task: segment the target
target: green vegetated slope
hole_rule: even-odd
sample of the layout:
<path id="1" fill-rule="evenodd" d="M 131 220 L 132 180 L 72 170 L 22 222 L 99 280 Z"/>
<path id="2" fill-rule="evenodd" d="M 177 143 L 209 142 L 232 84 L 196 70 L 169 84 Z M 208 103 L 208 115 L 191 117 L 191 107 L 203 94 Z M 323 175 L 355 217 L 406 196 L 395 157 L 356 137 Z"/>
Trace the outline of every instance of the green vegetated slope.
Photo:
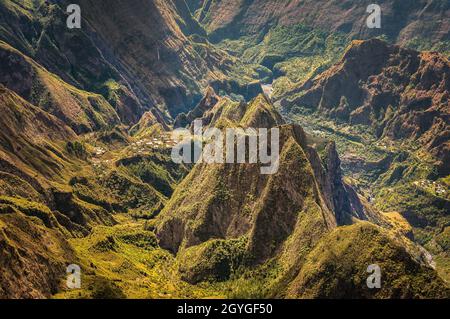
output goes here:
<path id="1" fill-rule="evenodd" d="M 128 84 L 129 72 L 107 61 L 112 56 L 99 49 L 114 50 L 111 46 L 98 44 L 89 31 L 70 32 L 65 25 L 64 3 L 15 1 L 2 1 L 0 5 L 1 37 L 1 87 L 2 129 L 0 142 L 1 162 L 1 202 L 2 248 L 1 253 L 2 267 L 1 296 L 11 298 L 38 298 L 49 297 L 63 287 L 68 264 L 80 262 L 80 257 L 68 239 L 87 237 L 99 225 L 110 227 L 117 224 L 114 215 L 119 212 L 138 218 L 149 218 L 159 212 L 176 184 L 186 173 L 186 168 L 174 166 L 170 159 L 170 150 L 166 144 L 159 148 L 162 138 L 157 137 L 168 128 L 160 111 L 154 107 L 146 115 L 155 119 L 155 123 L 142 122 L 142 127 L 149 130 L 145 142 L 142 136 L 132 138 L 124 124 L 136 123 L 145 109 L 141 106 L 149 101 Z M 177 27 L 170 10 L 167 17 L 168 29 Z M 178 36 L 188 41 L 180 30 Z M 152 133 L 153 126 L 162 128 Z M 160 2 L 160 8 L 164 9 L 165 2 Z"/>
<path id="2" fill-rule="evenodd" d="M 174 257 L 168 252 L 159 248 L 156 237 L 151 230 L 151 226 L 142 220 L 131 220 L 129 216 L 116 216 L 119 224 L 113 227 L 97 227 L 88 237 L 77 239 L 71 239 L 70 243 L 80 260 L 80 265 L 83 269 L 82 284 L 83 289 L 71 290 L 63 287 L 54 298 L 92 298 L 96 299 L 127 298 L 150 299 L 223 297 L 223 293 L 217 288 L 206 285 L 193 286 L 180 279 L 176 269 Z"/>
<path id="3" fill-rule="evenodd" d="M 265 97 L 261 96 L 248 105 L 224 98 L 205 113 L 206 118 L 213 114 L 211 125 L 243 126 L 250 124 L 268 126 L 281 125 L 283 143 L 279 174 L 269 177 L 260 176 L 259 165 L 211 167 L 197 165 L 180 185 L 175 187 L 187 172 L 187 168 L 174 166 L 169 159 L 169 138 L 163 135 L 148 135 L 142 138 L 128 136 L 120 129 L 89 134 L 66 145 L 62 152 L 70 163 L 64 163 L 58 188 L 46 190 L 53 195 L 41 199 L 37 191 L 34 198 L 20 198 L 14 190 L 1 198 L 2 207 L 3 239 L 9 248 L 4 251 L 7 269 L 18 269 L 19 276 L 4 271 L 3 294 L 7 297 L 46 297 L 56 293 L 56 298 L 95 298 L 252 297 L 289 296 L 294 280 L 309 254 L 338 224 L 340 214 L 350 214 L 345 205 L 336 201 L 332 193 L 339 192 L 355 205 L 361 204 L 346 185 L 333 186 L 321 163 L 317 153 L 307 145 L 307 137 L 299 127 L 283 125 L 283 120 Z M 413 251 L 404 253 L 418 269 L 410 276 L 414 278 L 423 272 L 429 280 L 421 295 L 405 288 L 404 296 L 439 296 L 445 293 L 444 284 L 432 276 L 421 254 Z M 64 283 L 64 267 L 69 263 L 81 264 L 83 271 L 82 290 L 66 290 Z M 42 239 L 49 244 L 35 248 L 28 244 L 28 236 Z M 343 219 L 350 223 L 357 217 L 379 221 L 363 209 L 361 215 Z M 11 178 L 5 180 L 8 187 L 26 182 Z M 176 238 L 181 238 L 182 247 L 176 256 L 169 252 L 178 250 Z M 18 281 L 26 291 L 11 288 Z M 27 253 L 13 255 L 15 249 L 26 249 Z M 72 165 L 83 169 L 71 174 Z M 324 160 L 329 171 L 333 161 Z M 191 211 L 191 200 L 199 206 Z M 165 205 L 174 188 L 176 192 Z M 402 249 L 409 247 L 400 240 Z M 19 268 L 23 262 L 29 266 Z M 306 296 L 298 292 L 297 297 Z M 125 211 L 129 214 L 116 214 Z"/>
<path id="4" fill-rule="evenodd" d="M 60 152 L 64 141 L 75 136 L 72 130 L 54 117 L 31 105 L 3 86 L 0 86 L 0 100 L 2 132 L 0 138 L 0 165 L 1 169 L 0 212 L 0 239 L 1 253 L 0 295 L 4 297 L 33 297 L 38 298 L 43 296 L 43 291 L 48 296 L 58 291 L 58 272 L 64 271 L 66 260 L 73 256 L 71 248 L 67 243 L 63 234 L 59 229 L 56 217 L 45 205 L 46 195 L 43 191 L 46 177 L 53 176 L 57 181 L 62 172 L 62 167 L 69 162 Z"/>
<path id="5" fill-rule="evenodd" d="M 251 123 L 269 123 L 270 128 L 281 124 L 280 170 L 272 176 L 259 175 L 259 165 L 250 164 L 244 165 L 222 164 L 211 165 L 197 164 L 179 186 L 156 220 L 156 233 L 161 246 L 176 254 L 181 278 L 192 284 L 207 282 L 211 283 L 222 282 L 230 297 L 345 297 L 438 297 L 447 295 L 446 285 L 426 263 L 426 256 L 382 215 L 371 211 L 353 194 L 353 190 L 340 179 L 339 166 L 333 166 L 332 150 L 321 160 L 317 152 L 308 143 L 308 138 L 300 127 L 283 125 L 276 117 L 267 122 L 272 105 L 263 97 L 259 97 L 247 105 L 226 100 L 219 101 L 212 109 L 204 114 L 204 119 L 212 119 L 215 127 L 246 127 L 242 121 L 251 117 Z M 368 266 L 374 263 L 386 264 L 387 286 L 383 292 L 370 291 L 362 280 L 354 272 L 364 275 Z M 308 285 L 298 283 L 304 278 L 302 272 L 312 261 L 316 263 L 319 255 L 323 264 L 337 264 L 333 267 L 314 268 L 316 272 L 306 272 L 317 279 L 308 280 Z M 338 240 L 330 239 L 336 232 L 347 243 L 358 242 L 342 249 Z M 331 253 L 318 254 L 324 245 L 331 250 L 343 251 L 336 255 Z M 355 265 L 349 265 L 353 260 L 359 260 Z M 373 224 L 377 223 L 387 228 L 382 228 Z M 342 284 L 346 286 L 348 290 L 342 290 Z M 235 112 L 226 112 L 229 107 Z M 360 219 L 372 221 L 362 223 Z M 409 263 L 415 267 L 412 272 Z"/>
<path id="6" fill-rule="evenodd" d="M 449 214 L 447 173 L 448 161 L 448 110 L 447 63 L 445 57 L 448 53 L 448 4 L 444 1 L 399 3 L 391 0 L 381 4 L 383 28 L 377 30 L 365 28 L 367 2 L 335 1 L 284 1 L 192 1 L 191 7 L 213 41 L 250 63 L 262 64 L 272 71 L 273 84 L 272 99 L 284 101 L 287 109 L 291 110 L 287 116 L 294 121 L 299 121 L 308 131 L 336 141 L 343 160 L 343 167 L 350 180 L 367 199 L 387 214 L 401 214 L 413 227 L 409 236 L 433 251 L 440 271 L 448 281 L 448 250 L 432 239 L 445 237 Z M 361 47 L 367 49 L 366 57 L 354 56 L 346 50 L 352 39 L 365 39 L 378 37 L 388 41 L 421 50 L 435 50 L 444 54 L 420 54 L 405 50 L 390 54 L 385 45 L 375 41 L 372 47 L 366 41 Z M 340 77 L 338 72 L 324 73 L 322 87 L 310 88 L 314 78 L 339 61 L 344 54 L 348 55 Z M 370 73 L 374 76 L 381 75 L 366 82 L 346 87 L 349 82 L 362 80 L 359 70 L 375 67 L 379 60 L 390 66 Z M 357 111 L 354 99 L 362 98 L 366 91 L 365 84 L 372 99 L 357 104 L 362 107 Z M 291 97 L 311 93 L 296 100 Z M 363 112 L 364 107 L 372 107 L 372 111 Z M 309 97 L 316 100 L 306 102 Z M 356 120 L 357 112 L 361 120 Z"/>
<path id="7" fill-rule="evenodd" d="M 354 138 L 353 130 L 318 130 L 310 134 L 310 126 L 316 129 L 314 116 L 305 123 L 308 133 L 296 124 L 287 124 L 258 83 L 281 77 L 274 96 L 298 97 L 298 83 L 313 77 L 337 60 L 346 43 L 347 29 L 331 30 L 299 22 L 268 27 L 263 37 L 224 40 L 216 46 L 210 43 L 217 33 L 206 22 L 206 1 L 137 1 L 130 4 L 119 1 L 106 2 L 79 0 L 83 13 L 82 30 L 68 30 L 65 25 L 65 1 L 44 1 L 0 0 L 0 108 L 2 112 L 0 141 L 0 296 L 7 298 L 129 298 L 285 297 L 298 298 L 320 297 L 393 298 L 412 297 L 448 297 L 448 286 L 438 276 L 448 279 L 448 202 L 442 191 L 449 178 L 441 174 L 434 184 L 425 178 L 432 167 L 445 168 L 445 135 L 434 134 L 445 124 L 445 107 L 438 106 L 444 121 L 420 132 L 429 142 L 428 148 L 398 155 L 379 176 L 368 169 L 358 171 L 350 178 L 344 176 L 337 150 L 358 149 L 366 140 Z M 280 167 L 275 175 L 262 175 L 259 164 L 176 165 L 171 159 L 173 118 L 176 127 L 190 127 L 196 118 L 201 118 L 205 126 L 218 128 L 277 127 L 281 130 Z M 374 263 L 381 265 L 386 280 L 382 290 L 370 291 L 365 284 L 367 266 Z M 66 266 L 77 263 L 82 269 L 82 289 L 71 290 L 66 287 Z M 436 55 L 422 55 L 421 79 L 435 76 L 435 69 L 446 67 Z M 388 202 L 374 202 L 357 194 L 372 195 L 371 183 L 403 189 L 404 200 L 381 187 L 375 198 L 389 198 Z M 375 159 L 396 151 L 404 137 L 384 150 L 382 145 L 367 144 Z M 424 175 L 424 180 L 411 179 L 411 189 L 400 183 L 400 177 Z M 445 87 L 429 89 L 445 99 Z M 434 260 L 411 238 L 424 245 L 435 256 Z M 301 121 L 309 112 L 290 112 Z M 344 152 L 343 167 L 348 174 L 349 160 Z M 206 29 L 195 20 L 186 5 L 193 10 Z M 272 1 L 262 7 L 277 13 Z M 417 201 L 411 201 L 412 188 L 418 193 Z M 421 141 L 408 134 L 408 141 Z M 383 81 L 396 83 L 394 76 Z M 367 129 L 361 136 L 371 138 Z M 221 1 L 212 1 L 211 9 Z"/>
<path id="8" fill-rule="evenodd" d="M 33 59 L 66 82 L 85 90 L 103 95 L 114 108 L 125 124 L 135 124 L 144 112 L 151 109 L 166 117 L 175 116 L 182 111 L 187 111 L 201 99 L 204 90 L 210 81 L 216 81 L 229 90 L 226 85 L 229 80 L 242 90 L 246 89 L 247 83 L 255 80 L 250 70 L 240 74 L 243 78 L 233 74 L 229 69 L 231 65 L 240 63 L 237 59 L 229 56 L 209 43 L 205 37 L 206 33 L 190 13 L 184 1 L 136 1 L 130 4 L 119 1 L 102 2 L 86 0 L 74 1 L 37 1 L 5 0 L 0 3 L 1 39 Z M 73 3 L 79 4 L 82 9 L 82 29 L 71 29 L 66 28 L 66 6 Z"/>
<path id="9" fill-rule="evenodd" d="M 366 26 L 367 13 L 366 9 L 371 1 L 263 1 L 258 0 L 246 1 L 218 0 L 216 1 L 193 1 L 190 8 L 205 28 L 212 41 L 248 63 L 259 64 L 269 69 L 273 75 L 274 97 L 281 97 L 293 86 L 323 71 L 337 61 L 345 48 L 354 39 L 369 39 L 375 37 L 383 38 L 389 42 L 422 50 L 435 50 L 448 55 L 449 51 L 448 20 L 449 5 L 447 1 L 438 0 L 430 2 L 426 1 L 408 1 L 401 3 L 397 1 L 386 1 L 380 4 L 382 12 L 382 29 L 371 29 Z M 270 83 L 273 79 L 262 79 Z"/>
<path id="10" fill-rule="evenodd" d="M 303 2 L 291 1 L 287 3 L 271 1 L 201 1 L 195 4 L 196 15 L 204 25 L 211 39 L 230 52 L 250 63 L 260 64 L 272 71 L 272 88 L 271 97 L 293 111 L 287 116 L 307 127 L 308 131 L 338 141 L 338 148 L 343 157 L 345 173 L 352 176 L 351 183 L 358 186 L 358 191 L 365 194 L 368 201 L 376 201 L 377 208 L 388 213 L 399 213 L 414 226 L 410 236 L 434 252 L 440 271 L 448 281 L 448 250 L 432 238 L 445 234 L 449 216 L 447 172 L 448 164 L 448 87 L 447 83 L 448 27 L 445 17 L 448 13 L 448 4 L 442 1 L 405 3 L 401 4 L 391 1 L 381 4 L 383 28 L 372 30 L 365 27 L 367 2 L 326 1 Z M 444 54 L 420 54 L 406 50 L 391 53 L 382 42 L 364 42 L 361 48 L 367 52 L 366 57 L 352 55 L 358 46 L 354 45 L 349 53 L 346 48 L 353 39 L 365 39 L 377 36 L 387 41 L 422 50 L 435 50 Z M 344 54 L 349 55 L 341 72 L 324 73 L 322 87 L 310 88 L 314 78 L 339 61 Z M 381 75 L 362 84 L 347 85 L 353 81 L 361 81 L 361 73 L 367 72 L 368 66 L 377 68 L 378 62 L 388 62 L 381 70 L 370 71 L 371 75 Z M 366 93 L 365 84 L 372 98 L 353 104 Z M 332 121 L 317 118 L 317 114 L 328 116 Z M 313 115 L 305 105 L 317 110 Z M 432 23 L 427 17 L 434 17 Z"/>
<path id="11" fill-rule="evenodd" d="M 202 23 L 212 39 L 216 42 L 227 38 L 234 39 L 244 36 L 264 36 L 272 27 L 283 26 L 291 27 L 300 24 L 331 33 L 343 32 L 353 38 L 365 39 L 385 35 L 390 41 L 405 45 L 415 41 L 419 43 L 427 43 L 432 46 L 448 48 L 448 15 L 449 3 L 443 0 L 425 1 L 386 1 L 379 4 L 382 12 L 382 29 L 370 29 L 365 26 L 368 15 L 366 10 L 371 1 L 317 1 L 309 0 L 305 1 L 297 0 L 284 1 L 268 0 L 252 0 L 248 1 L 240 0 L 209 0 L 207 1 L 191 1 L 191 8 L 198 20 Z"/>
<path id="12" fill-rule="evenodd" d="M 133 224 L 132 218 L 145 220 L 157 215 L 178 182 L 187 172 L 187 168 L 174 165 L 170 158 L 170 148 L 166 145 L 152 148 L 148 143 L 161 143 L 165 138 L 158 135 L 143 140 L 129 136 L 127 132 L 119 128 L 78 136 L 62 121 L 24 100 L 15 93 L 2 86 L 0 90 L 0 105 L 3 109 L 3 128 L 0 141 L 1 165 L 0 215 L 2 272 L 1 277 L 0 296 L 8 298 L 39 298 L 50 297 L 65 287 L 66 267 L 70 264 L 90 265 L 84 257 L 87 252 L 79 248 L 80 243 L 102 231 L 114 233 L 117 224 Z M 132 235 L 139 229 L 130 227 L 130 232 L 126 234 L 127 226 L 123 226 L 126 240 L 135 246 L 142 236 L 142 241 L 136 254 L 146 252 L 152 236 L 144 232 L 143 223 L 138 225 L 143 234 Z M 92 271 L 93 283 L 101 282 L 96 287 L 101 291 L 87 296 L 95 297 L 108 296 L 116 297 L 125 295 L 108 295 L 103 289 L 115 291 L 113 282 L 101 272 Z M 117 213 L 127 214 L 124 218 L 117 220 Z M 127 296 L 138 296 L 139 289 Z M 160 255 L 170 255 L 159 250 Z M 143 275 L 135 269 L 135 275 Z M 143 294 L 139 297 L 155 296 Z M 170 277 L 165 284 L 170 285 Z"/>
<path id="13" fill-rule="evenodd" d="M 341 61 L 324 73 L 311 78 L 302 85 L 291 91 L 281 103 L 288 111 L 293 119 L 309 125 L 309 130 L 336 140 L 343 157 L 345 172 L 376 207 L 385 212 L 399 212 L 413 227 L 412 231 L 415 240 L 429 249 L 438 257 L 439 267 L 448 279 L 448 250 L 445 244 L 439 245 L 435 238 L 445 237 L 449 219 L 448 150 L 449 82 L 449 63 L 446 57 L 437 53 L 422 53 L 393 46 L 377 40 L 354 42 L 346 51 Z"/>
<path id="14" fill-rule="evenodd" d="M 179 179 L 186 175 L 186 168 L 174 166 L 170 158 L 170 151 L 165 143 L 161 149 L 151 148 L 141 140 L 132 138 L 125 127 L 119 126 L 120 120 L 112 106 L 100 95 L 75 88 L 7 44 L 2 42 L 2 74 L 0 92 L 0 106 L 2 110 L 2 131 L 0 137 L 1 168 L 0 215 L 2 230 L 2 265 L 1 296 L 9 298 L 40 298 L 53 296 L 63 285 L 67 265 L 81 261 L 69 239 L 86 237 L 99 225 L 111 227 L 117 223 L 114 216 L 117 212 L 127 213 L 131 216 L 148 218 L 159 212 Z M 108 116 L 113 116 L 109 123 L 104 123 Z M 144 145 L 149 149 L 143 154 Z"/>
<path id="15" fill-rule="evenodd" d="M 319 243 L 309 255 L 302 269 L 289 288 L 288 295 L 292 297 L 301 296 L 307 298 L 419 298 L 428 297 L 438 298 L 442 297 L 447 298 L 447 294 L 438 283 L 437 276 L 431 269 L 423 268 L 412 259 L 400 245 L 381 229 L 367 223 L 360 223 L 338 229 L 328 235 L 323 241 Z M 382 290 L 366 290 L 367 271 L 363 268 L 370 262 L 381 267 L 383 279 Z M 329 274 L 330 279 L 324 279 L 324 274 Z M 367 249 L 361 250 L 361 246 L 365 246 Z"/>
<path id="16" fill-rule="evenodd" d="M 310 77 L 319 73 L 336 61 L 348 42 L 347 36 L 343 32 L 331 33 L 300 24 L 293 26 L 276 26 L 272 28 L 260 38 L 256 38 L 251 36 L 244 36 L 239 39 L 225 39 L 217 45 L 228 50 L 231 54 L 236 55 L 249 63 L 260 65 L 268 71 L 271 77 L 261 79 L 263 83 L 273 83 L 273 97 L 277 98 L 284 95 L 285 92 L 290 90 L 296 83 L 300 83 Z"/>

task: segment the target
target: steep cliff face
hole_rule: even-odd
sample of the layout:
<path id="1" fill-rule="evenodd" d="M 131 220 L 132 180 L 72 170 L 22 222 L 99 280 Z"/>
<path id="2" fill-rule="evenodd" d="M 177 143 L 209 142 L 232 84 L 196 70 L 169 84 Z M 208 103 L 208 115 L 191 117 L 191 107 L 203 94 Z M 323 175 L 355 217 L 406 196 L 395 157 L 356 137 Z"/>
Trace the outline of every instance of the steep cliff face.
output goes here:
<path id="1" fill-rule="evenodd" d="M 49 178 L 56 180 L 62 173 L 65 165 L 69 164 L 67 159 L 57 145 L 75 138 L 75 133 L 60 120 L 25 101 L 14 92 L 0 85 L 0 111 L 2 115 L 0 122 L 2 128 L 0 136 L 0 262 L 2 269 L 0 276 L 0 297 L 5 298 L 47 298 L 58 290 L 60 274 L 64 272 L 66 261 L 73 258 L 73 253 L 56 218 L 64 219 L 63 215 L 53 214 L 43 203 L 50 201 L 51 194 L 47 191 Z"/>
<path id="2" fill-rule="evenodd" d="M 364 206 L 360 201 L 357 194 L 354 189 L 343 181 L 343 175 L 341 167 L 341 161 L 337 152 L 335 142 L 329 142 L 325 148 L 322 158 L 320 158 L 314 149 L 309 149 L 310 159 L 312 167 L 319 182 L 319 186 L 323 194 L 328 206 L 335 214 L 336 219 L 339 225 L 351 224 L 353 217 L 363 220 L 367 220 L 378 221 L 376 217 L 366 210 Z"/>
<path id="3" fill-rule="evenodd" d="M 353 225 L 339 228 L 326 235 L 308 256 L 304 266 L 289 286 L 287 295 L 292 298 L 356 298 L 380 299 L 389 298 L 397 299 L 404 298 L 448 298 L 450 290 L 445 288 L 442 282 L 432 269 L 416 262 L 409 253 L 405 251 L 404 246 L 383 229 L 365 222 Z M 382 273 L 382 283 L 383 289 L 367 289 L 367 269 L 368 265 L 378 265 Z M 323 274 L 329 274 L 328 278 Z"/>
<path id="4" fill-rule="evenodd" d="M 368 15 L 365 10 L 371 1 L 355 1 L 349 0 L 337 1 L 292 0 L 288 1 L 244 0 L 201 0 L 202 7 L 197 13 L 200 22 L 204 24 L 213 39 L 231 38 L 244 35 L 262 35 L 275 25 L 286 26 L 301 24 L 329 32 L 342 32 L 358 38 L 368 38 L 384 34 L 393 42 L 405 44 L 414 39 L 426 40 L 435 43 L 449 40 L 449 29 L 450 7 L 448 2 L 444 0 L 399 1 L 395 0 L 384 1 L 379 3 L 382 9 L 382 29 L 370 29 L 365 26 Z M 198 1 L 191 6 L 195 9 Z"/>
<path id="5" fill-rule="evenodd" d="M 12 90 L 31 103 L 38 106 L 43 110 L 54 115 L 63 121 L 78 133 L 86 133 L 92 131 L 103 129 L 107 127 L 119 124 L 120 120 L 118 114 L 110 104 L 100 95 L 80 90 L 73 86 L 64 82 L 58 77 L 51 73 L 33 60 L 3 42 L 0 42 L 0 83 Z"/>
<path id="6" fill-rule="evenodd" d="M 96 1 L 81 1 L 80 5 L 86 8 L 86 18 L 95 31 L 116 59 L 117 69 L 132 81 L 139 79 L 137 91 L 146 95 L 153 104 L 163 104 L 170 108 L 171 115 L 187 110 L 194 105 L 201 97 L 201 92 L 206 85 L 208 80 L 220 77 L 218 66 L 222 61 L 222 57 L 205 45 L 194 43 L 188 36 L 197 32 L 201 34 L 202 30 L 194 21 L 186 8 L 181 7 L 184 1 L 141 1 L 131 4 L 118 1 L 112 3 L 100 3 Z"/>
<path id="7" fill-rule="evenodd" d="M 118 109 L 123 121 L 127 123 L 136 122 L 145 110 L 153 107 L 173 115 L 188 110 L 200 100 L 203 91 L 209 81 L 223 79 L 223 71 L 229 60 L 203 40 L 204 31 L 192 17 L 184 1 L 135 1 L 131 4 L 120 1 L 99 2 L 86 0 L 74 1 L 34 1 L 1 1 L 0 20 L 5 27 L 0 33 L 0 38 L 32 58 L 65 81 L 82 89 L 102 94 Z M 66 26 L 66 6 L 70 3 L 80 4 L 82 12 L 82 28 L 70 30 Z"/>
<path id="8" fill-rule="evenodd" d="M 437 53 L 422 53 L 389 45 L 379 40 L 371 40 L 360 42 L 355 42 L 349 47 L 341 61 L 329 70 L 310 80 L 288 94 L 289 98 L 282 100 L 282 105 L 290 107 L 295 105 L 312 109 L 324 116 L 355 125 L 365 125 L 371 127 L 378 138 L 387 137 L 396 140 L 408 140 L 418 142 L 440 161 L 441 175 L 448 175 L 449 171 L 445 164 L 449 158 L 448 132 L 450 109 L 449 101 L 450 75 L 450 65 L 448 59 Z"/>

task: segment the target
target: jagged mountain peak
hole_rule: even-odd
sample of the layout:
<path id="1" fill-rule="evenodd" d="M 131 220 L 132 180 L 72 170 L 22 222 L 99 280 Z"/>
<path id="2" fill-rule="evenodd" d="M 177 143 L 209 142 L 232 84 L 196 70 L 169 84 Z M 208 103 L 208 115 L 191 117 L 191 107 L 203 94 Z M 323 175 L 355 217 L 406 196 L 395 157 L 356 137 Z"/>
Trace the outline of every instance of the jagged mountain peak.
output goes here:
<path id="1" fill-rule="evenodd" d="M 210 164 L 198 163 L 179 186 L 157 219 L 157 235 L 161 246 L 179 255 L 180 259 L 191 258 L 190 265 L 183 266 L 183 272 L 186 280 L 193 282 L 203 281 L 208 276 L 220 276 L 219 265 L 198 265 L 205 254 L 215 254 L 213 246 L 243 244 L 236 253 L 248 256 L 247 262 L 259 264 L 273 258 L 281 260 L 291 255 L 290 268 L 306 256 L 302 254 L 295 256 L 296 244 L 306 232 L 313 232 L 314 241 L 306 245 L 311 248 L 322 235 L 342 223 L 352 223 L 352 218 L 368 219 L 355 192 L 343 183 L 338 156 L 333 144 L 329 144 L 328 159 L 323 162 L 315 150 L 309 146 L 307 135 L 299 125 L 286 125 L 267 98 L 261 95 L 248 104 L 230 101 L 226 98 L 219 101 L 213 109 L 215 116 L 220 113 L 220 119 L 211 123 L 223 125 L 244 127 L 242 123 L 261 123 L 280 130 L 280 147 L 279 170 L 272 175 L 260 175 L 260 164 Z M 258 121 L 241 121 L 247 116 Z M 271 121 L 266 119 L 272 115 Z M 254 117 L 249 115 L 260 114 Z"/>

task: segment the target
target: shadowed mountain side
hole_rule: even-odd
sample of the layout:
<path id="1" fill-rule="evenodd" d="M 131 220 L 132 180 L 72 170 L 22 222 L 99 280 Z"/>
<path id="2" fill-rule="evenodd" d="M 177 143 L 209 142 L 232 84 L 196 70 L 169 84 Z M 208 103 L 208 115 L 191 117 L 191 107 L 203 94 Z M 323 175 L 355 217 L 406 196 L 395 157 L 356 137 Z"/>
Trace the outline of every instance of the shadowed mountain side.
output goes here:
<path id="1" fill-rule="evenodd" d="M 66 83 L 30 58 L 24 55 L 4 42 L 0 42 L 0 83 L 7 87 L 18 94 L 23 98 L 63 121 L 78 133 L 84 133 L 109 127 L 118 124 L 120 120 L 116 112 L 110 104 L 100 95 L 80 90 Z"/>
<path id="2" fill-rule="evenodd" d="M 188 111 L 201 99 L 202 93 L 210 81 L 224 81 L 232 62 L 232 58 L 210 45 L 204 38 L 205 32 L 191 15 L 184 1 L 152 1 L 140 0 L 130 3 L 118 0 L 102 1 L 81 0 L 77 1 L 37 1 L 31 2 L 3 0 L 0 4 L 0 21 L 5 27 L 0 30 L 0 38 L 26 54 L 68 83 L 85 90 L 102 94 L 116 109 L 122 120 L 127 124 L 136 123 L 144 112 L 152 108 L 158 112 L 174 116 L 181 112 Z M 82 10 L 82 29 L 68 29 L 66 25 L 66 6 L 70 4 L 79 4 Z"/>

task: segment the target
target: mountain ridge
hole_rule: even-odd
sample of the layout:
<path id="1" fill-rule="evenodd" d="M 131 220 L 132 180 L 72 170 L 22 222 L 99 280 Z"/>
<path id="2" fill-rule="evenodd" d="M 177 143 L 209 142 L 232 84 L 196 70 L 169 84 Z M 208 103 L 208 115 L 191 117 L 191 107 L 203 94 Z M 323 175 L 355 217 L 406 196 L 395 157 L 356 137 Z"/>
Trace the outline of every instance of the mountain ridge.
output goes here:
<path id="1" fill-rule="evenodd" d="M 347 50 L 340 62 L 314 79 L 310 79 L 290 93 L 289 103 L 286 99 L 280 101 L 282 105 L 300 105 L 317 110 L 324 116 L 355 125 L 361 124 L 371 127 L 378 138 L 411 139 L 419 143 L 439 161 L 440 173 L 444 176 L 449 174 L 446 163 L 449 159 L 448 131 L 449 119 L 449 89 L 450 65 L 447 58 L 437 53 L 421 53 L 388 45 L 378 39 L 368 41 L 355 41 Z M 370 60 L 370 64 L 363 63 Z"/>

